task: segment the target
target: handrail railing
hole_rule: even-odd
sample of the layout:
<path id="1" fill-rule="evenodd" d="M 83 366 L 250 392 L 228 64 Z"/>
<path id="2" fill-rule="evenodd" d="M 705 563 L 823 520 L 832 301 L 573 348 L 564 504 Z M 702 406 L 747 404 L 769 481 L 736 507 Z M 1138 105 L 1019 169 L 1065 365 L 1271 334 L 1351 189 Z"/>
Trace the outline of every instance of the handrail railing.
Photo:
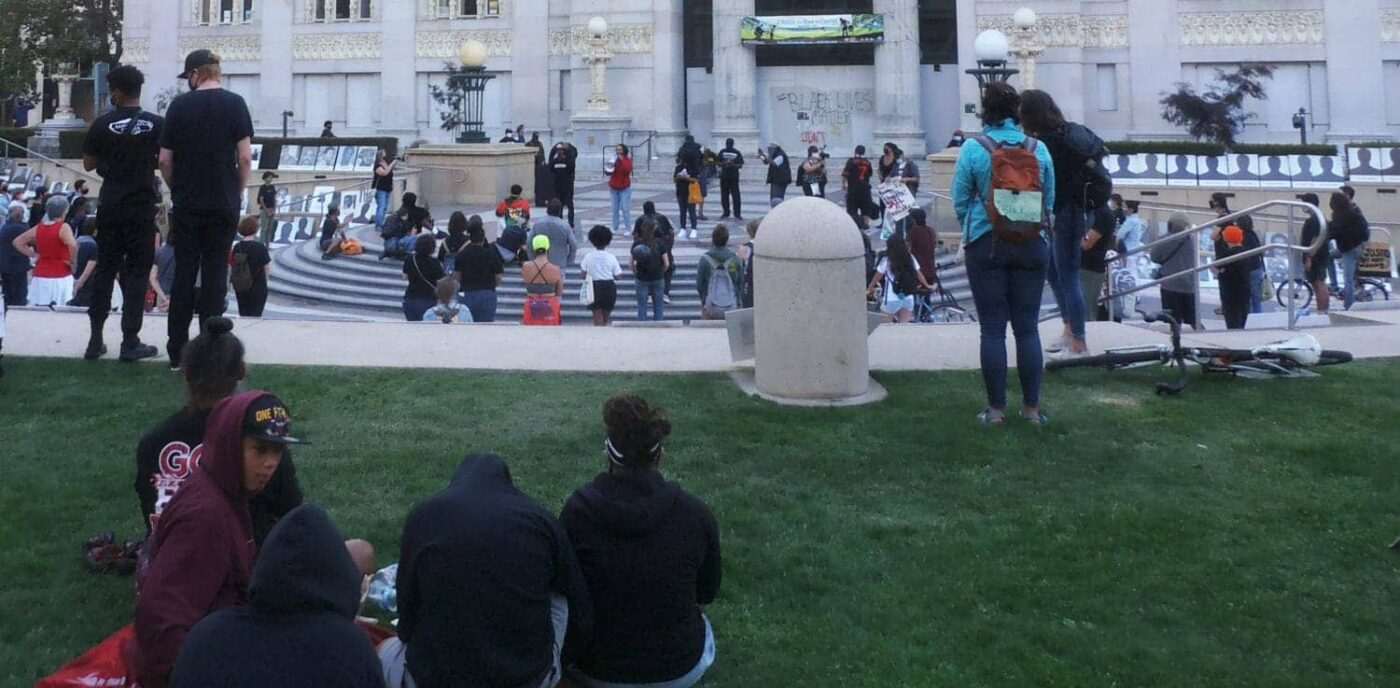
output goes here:
<path id="1" fill-rule="evenodd" d="M 1330 240 L 1328 221 L 1319 207 L 1300 201 L 1277 200 L 1266 202 L 1224 215 L 1207 222 L 1147 243 L 1123 253 L 1115 260 L 1125 262 L 1127 258 L 1174 242 L 1191 241 L 1192 268 L 1158 278 L 1122 291 L 1115 291 L 1112 279 L 1107 284 L 1107 296 L 1098 302 L 1108 301 L 1156 287 L 1173 280 L 1185 277 L 1193 277 L 1205 271 L 1218 268 L 1265 254 L 1271 251 L 1286 251 L 1289 259 L 1291 275 L 1295 272 L 1297 255 L 1313 254 Z M 1195 264 L 1199 257 L 1199 234 L 1206 231 L 1212 231 L 1223 224 L 1270 207 L 1287 207 L 1291 210 L 1302 209 L 1312 213 L 1319 221 L 1319 235 L 1309 247 L 1293 244 L 1265 244 L 1222 259 L 1212 260 L 1203 265 Z M 1289 297 L 1288 302 L 1288 329 L 1296 327 L 1296 299 Z M 1193 296 L 1199 309 L 1199 279 L 1193 279 Z M 1296 289 L 1296 281 L 1289 280 L 1290 289 Z"/>
<path id="2" fill-rule="evenodd" d="M 647 171 L 651 171 L 651 162 L 655 158 L 654 149 L 654 142 L 658 132 L 655 130 L 624 130 L 622 134 L 623 142 L 631 149 L 635 149 L 645 146 L 647 153 L 645 157 L 647 164 Z M 645 134 L 647 137 L 637 144 L 628 143 L 627 139 L 630 134 Z"/>
<path id="3" fill-rule="evenodd" d="M 30 157 L 50 164 L 59 169 L 69 170 L 80 177 L 96 182 L 101 182 L 101 178 L 84 170 L 72 167 L 60 161 L 9 140 L 3 140 L 4 154 L 0 157 L 9 158 L 11 148 L 23 151 Z"/>

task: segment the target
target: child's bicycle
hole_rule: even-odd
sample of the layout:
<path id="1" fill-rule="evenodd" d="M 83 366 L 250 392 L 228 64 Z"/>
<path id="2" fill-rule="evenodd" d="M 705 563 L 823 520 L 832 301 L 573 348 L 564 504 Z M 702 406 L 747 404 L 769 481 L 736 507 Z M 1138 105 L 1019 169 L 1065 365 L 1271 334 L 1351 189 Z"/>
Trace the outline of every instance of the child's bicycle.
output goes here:
<path id="1" fill-rule="evenodd" d="M 1154 366 L 1177 367 L 1177 381 L 1157 383 L 1158 395 L 1177 395 L 1186 388 L 1186 362 L 1201 366 L 1206 373 L 1224 373 L 1252 379 L 1279 377 L 1309 377 L 1315 375 L 1308 370 L 1314 367 L 1346 363 L 1353 360 L 1352 354 L 1342 351 L 1323 350 L 1315 337 L 1303 334 L 1287 340 L 1247 350 L 1197 347 L 1182 348 L 1180 323 L 1169 313 L 1143 314 L 1147 322 L 1166 322 L 1171 329 L 1171 344 L 1110 350 L 1101 355 L 1050 361 L 1045 366 L 1050 372 L 1072 368 L 1101 368 L 1112 370 Z"/>

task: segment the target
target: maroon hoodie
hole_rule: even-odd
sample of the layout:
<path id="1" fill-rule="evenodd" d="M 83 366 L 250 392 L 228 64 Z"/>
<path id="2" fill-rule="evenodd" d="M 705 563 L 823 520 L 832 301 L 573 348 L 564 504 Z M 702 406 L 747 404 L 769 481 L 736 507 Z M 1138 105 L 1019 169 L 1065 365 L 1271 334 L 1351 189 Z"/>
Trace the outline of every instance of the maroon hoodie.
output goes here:
<path id="1" fill-rule="evenodd" d="M 158 525 L 147 544 L 144 563 L 138 577 L 138 594 L 135 615 L 135 642 L 128 644 L 124 652 L 129 673 L 145 688 L 164 688 L 187 634 L 196 623 L 217 610 L 246 604 L 255 549 L 247 498 L 242 486 L 242 441 L 244 420 L 248 407 L 266 392 L 248 392 L 226 399 L 215 408 L 208 419 L 203 445 L 205 453 L 199 466 L 164 510 Z"/>

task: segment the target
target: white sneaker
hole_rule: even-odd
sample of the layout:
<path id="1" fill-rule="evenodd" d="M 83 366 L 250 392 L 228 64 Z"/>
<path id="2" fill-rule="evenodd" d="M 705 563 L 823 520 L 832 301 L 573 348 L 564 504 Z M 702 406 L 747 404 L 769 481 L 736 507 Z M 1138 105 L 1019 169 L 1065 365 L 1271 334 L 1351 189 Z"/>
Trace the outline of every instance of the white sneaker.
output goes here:
<path id="1" fill-rule="evenodd" d="M 663 295 L 663 302 L 668 305 L 671 304 L 671 298 L 667 295 Z"/>
<path id="2" fill-rule="evenodd" d="M 692 229 L 689 234 L 689 240 L 698 240 L 699 236 L 698 230 Z"/>
<path id="3" fill-rule="evenodd" d="M 1045 351 L 1053 354 L 1068 350 L 1070 346 L 1070 342 L 1068 338 L 1062 336 L 1046 346 Z"/>
<path id="4" fill-rule="evenodd" d="M 1052 353 L 1048 356 L 1050 360 L 1059 361 L 1087 358 L 1091 355 L 1088 350 L 1081 352 L 1074 352 L 1067 347 L 1057 352 Z"/>

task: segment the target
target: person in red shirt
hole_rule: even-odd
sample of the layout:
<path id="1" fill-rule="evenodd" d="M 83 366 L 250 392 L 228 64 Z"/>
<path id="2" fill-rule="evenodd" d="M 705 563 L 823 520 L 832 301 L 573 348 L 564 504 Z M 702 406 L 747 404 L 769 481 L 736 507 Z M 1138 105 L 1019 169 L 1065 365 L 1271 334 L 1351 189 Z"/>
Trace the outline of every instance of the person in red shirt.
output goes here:
<path id="1" fill-rule="evenodd" d="M 518 227 L 523 229 L 530 221 L 531 202 L 523 197 L 523 189 L 519 184 L 511 186 L 510 195 L 497 206 L 496 215 L 503 219 L 506 228 Z"/>
<path id="2" fill-rule="evenodd" d="M 629 148 L 624 144 L 617 145 L 617 159 L 605 167 L 605 171 L 610 175 L 609 182 L 613 227 L 614 233 L 623 236 L 629 236 L 631 227 L 630 205 L 631 197 L 631 176 L 634 168 Z"/>

